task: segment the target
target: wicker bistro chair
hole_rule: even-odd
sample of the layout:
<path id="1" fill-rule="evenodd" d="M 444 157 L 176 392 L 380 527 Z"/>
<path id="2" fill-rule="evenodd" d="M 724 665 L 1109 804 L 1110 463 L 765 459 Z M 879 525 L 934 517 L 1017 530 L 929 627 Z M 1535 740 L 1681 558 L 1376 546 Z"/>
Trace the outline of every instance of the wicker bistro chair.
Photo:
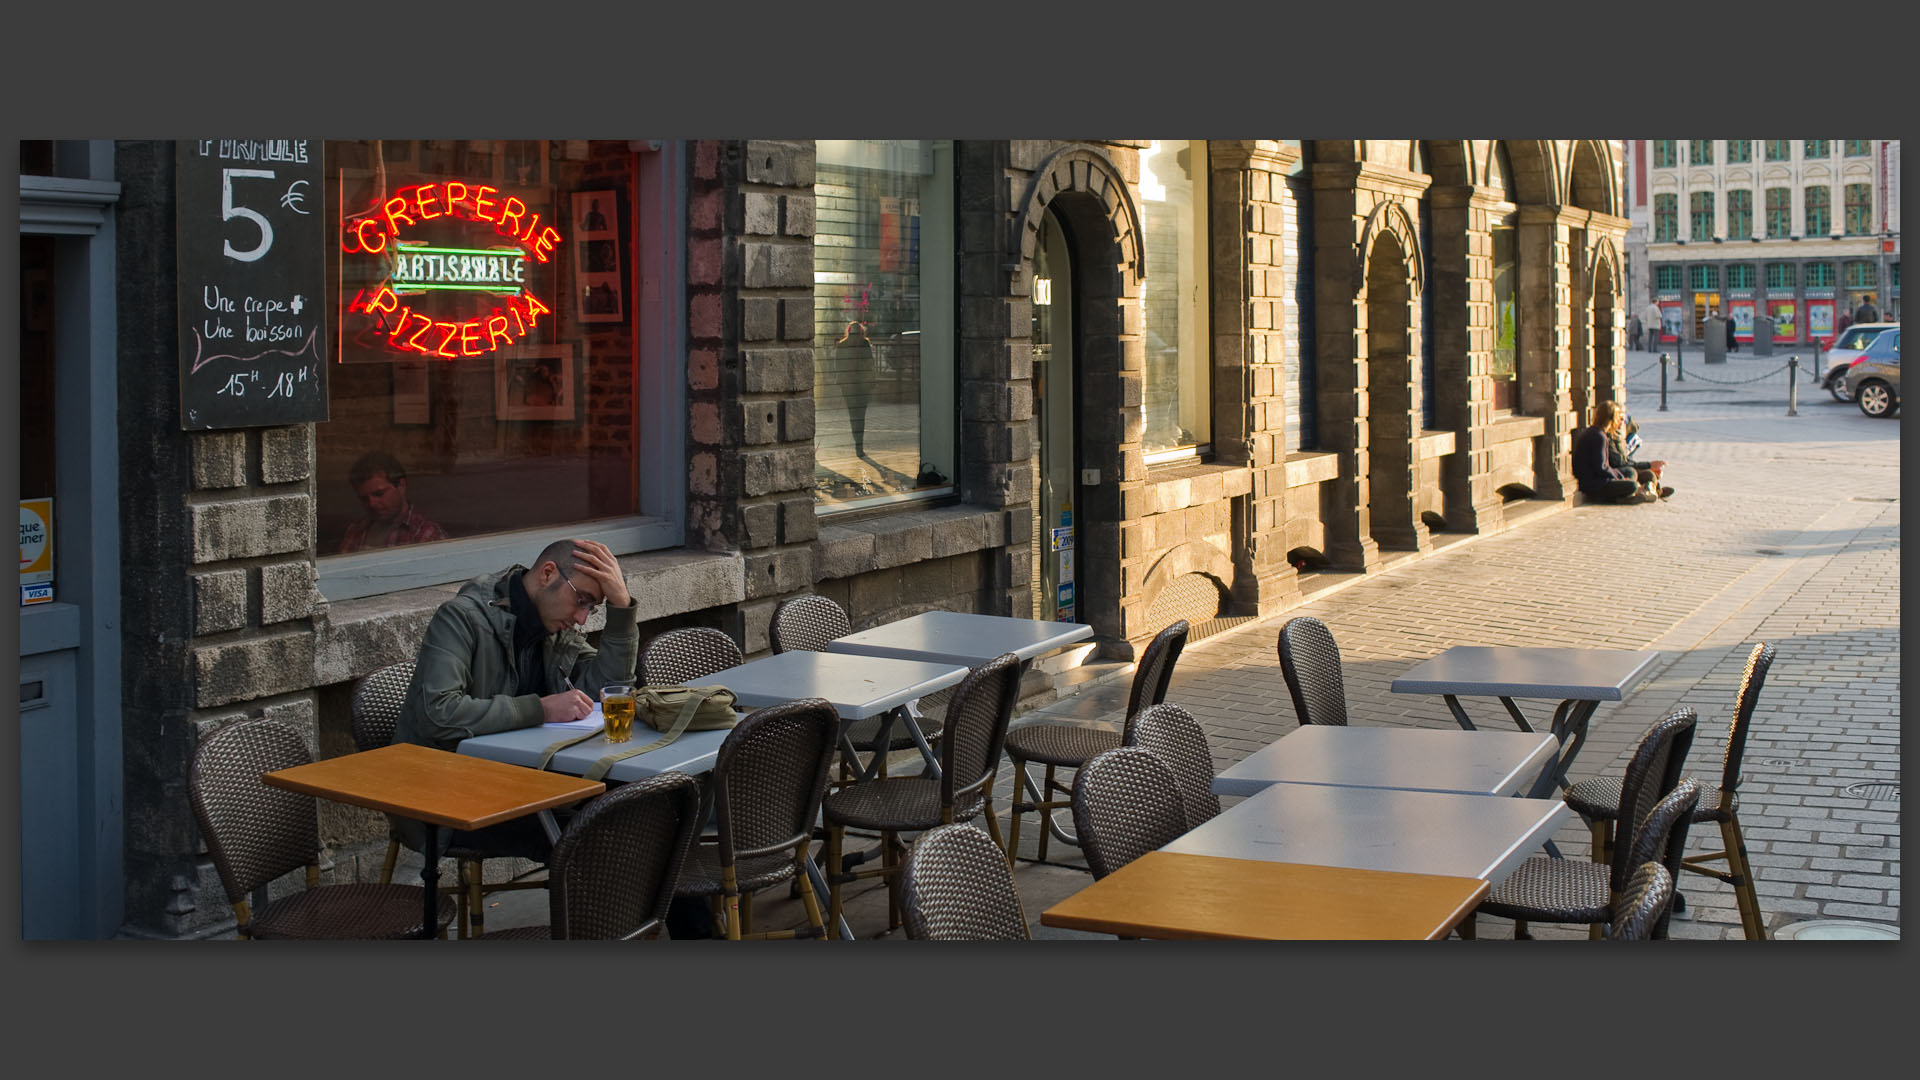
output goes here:
<path id="1" fill-rule="evenodd" d="M 365 883 L 319 886 L 320 843 L 316 798 L 264 785 L 261 774 L 312 762 L 304 738 L 290 726 L 271 719 L 238 720 L 211 733 L 197 745 L 190 764 L 188 787 L 192 809 L 234 913 L 242 939 L 397 939 L 421 936 L 422 886 Z M 304 864 L 307 889 L 251 910 L 248 895 Z M 454 916 L 454 903 L 443 895 L 438 902 L 436 934 L 442 935 Z"/>
<path id="2" fill-rule="evenodd" d="M 1340 652 L 1329 628 L 1318 619 L 1303 616 L 1291 619 L 1283 627 L 1278 638 L 1278 651 L 1283 673 L 1300 724 L 1345 726 L 1349 723 Z"/>
<path id="3" fill-rule="evenodd" d="M 707 801 L 719 828 L 714 842 L 697 845 L 675 891 L 677 896 L 710 898 L 728 939 L 827 936 L 815 891 L 804 882 L 810 843 L 835 751 L 839 718 L 833 705 L 821 698 L 805 698 L 760 709 L 741 719 L 722 742 L 707 788 Z M 758 890 L 795 880 L 808 916 L 809 926 L 781 931 L 755 932 L 752 923 L 752 895 Z"/>
<path id="4" fill-rule="evenodd" d="M 1169 766 L 1178 781 L 1188 829 L 1196 828 L 1219 814 L 1221 808 L 1219 798 L 1212 790 L 1214 775 L 1212 755 L 1203 730 L 1190 713 L 1176 704 L 1164 702 L 1145 709 L 1134 723 L 1126 745 L 1142 747 L 1155 753 Z"/>
<path id="5" fill-rule="evenodd" d="M 354 688 L 350 703 L 352 731 L 356 749 L 362 752 L 391 744 L 399 713 L 416 665 L 411 659 L 375 670 L 362 678 Z M 456 845 L 443 849 L 442 856 L 455 859 L 457 871 L 455 883 L 440 889 L 457 900 L 459 938 L 478 937 L 484 933 L 484 896 L 497 892 L 548 887 L 546 877 L 487 884 L 484 879 L 484 864 L 487 859 L 519 856 L 482 847 Z M 398 832 L 390 827 L 389 840 L 380 883 L 391 883 L 401 845 Z"/>
<path id="6" fill-rule="evenodd" d="M 1616 908 L 1617 916 L 1607 937 L 1612 940 L 1645 940 L 1652 936 L 1656 928 L 1667 919 L 1674 893 L 1674 879 L 1664 866 L 1652 861 L 1640 864 Z"/>
<path id="7" fill-rule="evenodd" d="M 653 638 L 645 648 L 641 661 L 641 676 L 647 685 L 691 685 L 716 672 L 737 666 L 744 662 L 741 648 L 724 632 L 713 628 L 694 627 L 669 630 Z"/>
<path id="8" fill-rule="evenodd" d="M 618 786 L 590 801 L 574 816 L 553 849 L 550 863 L 550 923 L 545 926 L 517 927 L 488 934 L 485 939 L 624 940 L 656 939 L 662 936 L 668 907 L 702 822 L 700 781 L 683 773 L 667 772 Z"/>
<path id="9" fill-rule="evenodd" d="M 1766 934 L 1737 812 L 1737 791 L 1744 748 L 1752 716 L 1776 651 L 1772 643 L 1760 642 L 1751 649 L 1738 691 L 1723 758 L 1722 776 L 1718 784 L 1703 780 L 1701 799 L 1691 821 L 1718 824 L 1723 842 L 1722 848 L 1683 859 L 1680 871 L 1690 870 L 1733 885 L 1746 939 L 1764 941 Z M 1593 860 L 1609 861 L 1620 800 L 1619 779 L 1604 777 L 1576 782 L 1564 796 L 1568 806 L 1588 821 L 1593 835 Z M 1726 871 L 1701 864 L 1721 861 L 1728 863 Z"/>
<path id="10" fill-rule="evenodd" d="M 1602 925 L 1611 921 L 1618 898 L 1625 892 L 1631 875 L 1641 863 L 1667 854 L 1673 821 L 1662 823 L 1657 834 L 1649 830 L 1657 821 L 1656 806 L 1666 815 L 1676 811 L 1661 801 L 1681 787 L 1692 794 L 1685 806 L 1689 812 L 1698 799 L 1698 783 L 1679 779 L 1697 720 L 1693 709 L 1682 707 L 1649 728 L 1626 766 L 1622 782 L 1623 806 L 1631 808 L 1635 829 L 1631 843 L 1619 846 L 1609 864 L 1537 857 L 1525 860 L 1511 876 L 1491 890 L 1475 912 L 1516 919 L 1515 938 L 1525 938 L 1527 922 L 1590 923 L 1590 937 L 1599 937 Z M 1677 874 L 1680 847 L 1674 846 L 1669 874 Z M 1464 936 L 1471 933 L 1472 919 L 1463 922 Z M 1684 845 L 1685 829 L 1680 828 L 1679 843 Z"/>
<path id="11" fill-rule="evenodd" d="M 1072 798 L 1073 815 L 1082 850 L 1095 879 L 1102 879 L 1141 855 L 1160 848 L 1188 831 L 1186 811 L 1178 780 L 1170 766 L 1159 755 L 1142 747 L 1120 747 L 1097 755 L 1076 772 Z"/>
<path id="12" fill-rule="evenodd" d="M 1027 940 L 1031 937 L 1010 869 L 998 844 L 986 833 L 970 824 L 943 825 L 922 835 L 913 846 L 901 873 L 905 936 L 914 940 Z"/>
<path id="13" fill-rule="evenodd" d="M 826 797 L 821 810 L 827 829 L 826 855 L 830 900 L 829 925 L 839 926 L 842 910 L 842 885 L 862 877 L 885 875 L 889 894 L 889 931 L 901 924 L 899 871 L 905 848 L 899 839 L 901 833 L 924 833 L 942 825 L 969 821 L 983 813 L 996 842 L 1000 839 L 992 805 L 992 790 L 1011 715 L 1018 697 L 1022 663 L 1009 652 L 972 669 L 956 689 L 949 708 L 946 735 L 940 746 L 940 776 L 878 778 L 853 784 Z M 882 866 L 848 872 L 844 869 L 842 852 L 845 831 L 850 828 L 880 832 Z"/>
<path id="14" fill-rule="evenodd" d="M 1187 620 L 1179 620 L 1160 631 L 1147 646 L 1136 668 L 1122 730 L 1075 724 L 1033 724 L 1011 732 L 1007 738 L 1007 753 L 1013 765 L 1014 778 L 1007 851 L 1010 864 L 1017 856 L 1021 819 L 1026 810 L 1038 810 L 1041 818 L 1036 858 L 1045 862 L 1049 832 L 1070 844 L 1078 841 L 1059 832 L 1051 819 L 1054 811 L 1071 805 L 1071 787 L 1056 780 L 1057 768 L 1079 769 L 1095 755 L 1125 745 L 1142 710 L 1161 703 L 1190 630 Z M 1044 779 L 1036 786 L 1026 771 L 1029 762 L 1045 765 Z"/>
<path id="15" fill-rule="evenodd" d="M 851 632 L 850 618 L 836 601 L 817 594 L 802 594 L 783 601 L 776 607 L 770 628 L 771 648 L 775 654 L 791 651 L 826 651 L 828 643 Z M 882 753 L 875 775 L 886 776 L 885 754 L 918 748 L 912 737 L 899 723 L 892 726 L 885 747 L 880 746 L 878 735 L 884 716 L 876 716 L 849 723 L 845 739 L 857 753 Z M 920 715 L 916 709 L 915 721 L 931 747 L 935 746 L 944 730 L 944 721 L 938 717 Z M 851 783 L 852 775 L 848 762 L 842 761 L 836 788 Z M 941 696 L 944 692 L 929 696 L 929 701 Z"/>

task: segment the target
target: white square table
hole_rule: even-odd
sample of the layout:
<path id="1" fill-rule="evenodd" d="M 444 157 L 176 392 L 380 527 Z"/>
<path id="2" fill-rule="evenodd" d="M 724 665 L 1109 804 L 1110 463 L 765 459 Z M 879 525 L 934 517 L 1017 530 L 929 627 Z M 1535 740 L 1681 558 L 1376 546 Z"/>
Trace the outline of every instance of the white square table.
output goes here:
<path id="1" fill-rule="evenodd" d="M 1573 815 L 1561 799 L 1493 798 L 1478 795 L 1276 782 L 1160 849 L 1174 853 L 1483 879 L 1496 887 Z"/>
<path id="2" fill-rule="evenodd" d="M 1412 668 L 1390 684 L 1393 693 L 1441 694 L 1461 728 L 1471 731 L 1475 727 L 1457 699 L 1461 696 L 1497 696 L 1522 732 L 1535 730 L 1513 700 L 1517 698 L 1560 699 L 1548 728 L 1563 747 L 1558 761 L 1531 794 L 1544 795 L 1556 786 L 1566 787 L 1568 770 L 1584 742 L 1591 717 L 1601 702 L 1622 700 L 1626 689 L 1642 678 L 1659 657 L 1656 651 L 1504 646 L 1455 646 Z"/>
<path id="3" fill-rule="evenodd" d="M 884 715 L 877 737 L 883 747 L 893 723 L 904 723 L 932 774 L 938 776 L 938 761 L 906 705 L 919 698 L 961 682 L 969 667 L 952 663 L 797 650 L 763 657 L 701 678 L 700 685 L 722 685 L 733 691 L 740 707 L 757 708 L 806 697 L 822 697 L 834 705 L 840 716 L 842 752 L 858 762 L 845 733 L 851 722 Z M 877 753 L 861 774 L 862 779 L 872 778 L 883 756 Z"/>
<path id="4" fill-rule="evenodd" d="M 1012 653 L 1024 664 L 1042 655 L 1093 636 L 1093 628 L 1086 624 L 1057 622 L 973 613 L 930 611 L 847 635 L 828 643 L 829 652 L 961 664 L 972 668 L 1005 653 Z"/>
<path id="5" fill-rule="evenodd" d="M 670 744 L 616 762 L 603 778 L 608 782 L 628 783 L 672 770 L 694 775 L 711 771 L 719 748 L 728 732 L 724 730 L 686 732 Z M 537 769 L 546 747 L 581 733 L 575 729 L 540 726 L 463 739 L 456 747 L 457 753 Z M 557 751 L 546 767 L 550 771 L 582 776 L 602 756 L 649 740 L 651 728 L 638 723 L 631 743 L 607 743 L 603 733 Z"/>
<path id="6" fill-rule="evenodd" d="M 1526 792 L 1557 755 L 1558 742 L 1548 733 L 1469 731 L 1311 725 L 1298 728 L 1217 774 L 1212 784 L 1213 793 L 1248 797 L 1277 782 L 1360 787 L 1378 787 L 1508 797 Z"/>

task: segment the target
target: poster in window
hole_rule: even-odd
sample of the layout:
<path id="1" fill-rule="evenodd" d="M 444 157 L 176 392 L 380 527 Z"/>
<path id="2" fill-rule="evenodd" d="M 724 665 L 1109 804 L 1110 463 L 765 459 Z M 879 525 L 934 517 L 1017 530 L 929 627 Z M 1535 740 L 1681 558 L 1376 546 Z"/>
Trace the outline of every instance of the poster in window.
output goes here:
<path id="1" fill-rule="evenodd" d="M 1735 340 L 1741 342 L 1749 342 L 1753 341 L 1754 321 L 1754 303 L 1749 300 L 1731 300 L 1729 304 L 1729 314 L 1734 327 Z"/>
<path id="2" fill-rule="evenodd" d="M 616 323 L 624 320 L 624 280 L 621 273 L 619 208 L 616 191 L 609 189 L 577 192 L 571 197 L 574 233 L 573 262 L 578 320 L 583 323 Z"/>
<path id="3" fill-rule="evenodd" d="M 1792 300 L 1769 300 L 1769 312 L 1775 321 L 1774 334 L 1774 342 L 1795 342 L 1798 337 L 1798 328 L 1796 322 L 1796 302 Z"/>
<path id="4" fill-rule="evenodd" d="M 567 343 L 547 346 L 500 349 L 495 354 L 495 382 L 496 416 L 503 421 L 573 421 L 576 416 L 575 366 L 572 346 Z"/>
<path id="5" fill-rule="evenodd" d="M 1820 341 L 1823 348 L 1831 348 L 1835 334 L 1835 305 L 1833 300 L 1808 300 L 1807 305 L 1807 320 L 1809 337 Z"/>
<path id="6" fill-rule="evenodd" d="M 1682 302 L 1664 301 L 1660 303 L 1661 315 L 1661 333 L 1664 341 L 1673 342 L 1679 341 L 1682 330 L 1685 308 Z"/>

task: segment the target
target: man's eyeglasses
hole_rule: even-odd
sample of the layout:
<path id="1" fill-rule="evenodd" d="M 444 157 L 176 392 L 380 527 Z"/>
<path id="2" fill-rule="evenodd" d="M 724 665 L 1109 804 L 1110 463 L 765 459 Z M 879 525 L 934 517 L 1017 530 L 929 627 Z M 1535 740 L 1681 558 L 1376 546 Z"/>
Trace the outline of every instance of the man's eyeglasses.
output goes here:
<path id="1" fill-rule="evenodd" d="M 572 584 L 569 576 L 562 572 L 562 580 L 574 594 L 576 606 L 591 614 L 597 610 L 604 601 L 596 601 L 590 600 L 576 588 Z"/>

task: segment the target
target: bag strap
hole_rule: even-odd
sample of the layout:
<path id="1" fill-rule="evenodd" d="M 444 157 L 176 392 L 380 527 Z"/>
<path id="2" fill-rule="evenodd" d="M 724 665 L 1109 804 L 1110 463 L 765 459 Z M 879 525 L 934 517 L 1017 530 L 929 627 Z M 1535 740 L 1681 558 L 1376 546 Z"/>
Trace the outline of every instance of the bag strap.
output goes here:
<path id="1" fill-rule="evenodd" d="M 585 741 L 602 733 L 605 728 L 562 739 L 550 745 L 543 750 L 537 769 L 546 770 L 555 754 L 561 750 Z"/>
<path id="2" fill-rule="evenodd" d="M 712 696 L 713 688 L 699 688 L 692 691 L 669 730 L 658 738 L 641 746 L 608 754 L 598 759 L 583 775 L 583 779 L 594 781 L 603 779 L 612 766 L 623 760 L 670 744 L 684 733 L 701 705 Z"/>

